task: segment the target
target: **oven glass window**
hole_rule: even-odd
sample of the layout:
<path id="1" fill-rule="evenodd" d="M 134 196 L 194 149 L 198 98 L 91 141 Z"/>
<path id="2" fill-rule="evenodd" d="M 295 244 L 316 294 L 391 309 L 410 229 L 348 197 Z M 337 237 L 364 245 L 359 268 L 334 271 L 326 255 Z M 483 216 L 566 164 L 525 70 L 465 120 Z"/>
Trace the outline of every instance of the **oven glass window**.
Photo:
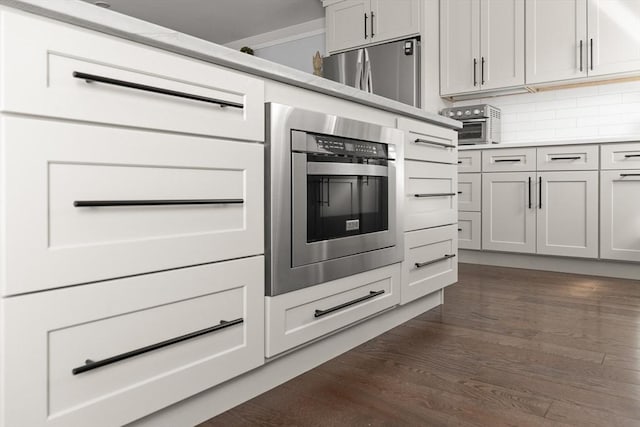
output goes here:
<path id="1" fill-rule="evenodd" d="M 380 176 L 359 176 L 307 175 L 307 243 L 388 230 L 388 178 Z"/>
<path id="2" fill-rule="evenodd" d="M 483 126 L 486 124 L 483 122 L 475 122 L 471 123 L 464 123 L 463 128 L 458 131 L 459 140 L 481 140 L 483 137 Z"/>

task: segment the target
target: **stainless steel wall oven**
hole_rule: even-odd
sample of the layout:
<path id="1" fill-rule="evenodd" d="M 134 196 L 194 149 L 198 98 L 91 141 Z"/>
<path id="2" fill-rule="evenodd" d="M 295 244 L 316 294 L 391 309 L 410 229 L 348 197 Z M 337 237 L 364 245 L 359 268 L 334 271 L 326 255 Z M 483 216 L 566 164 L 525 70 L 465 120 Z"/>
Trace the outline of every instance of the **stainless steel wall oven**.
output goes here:
<path id="1" fill-rule="evenodd" d="M 402 229 L 398 212 L 401 201 L 402 175 L 397 172 L 403 133 L 395 129 L 272 103 L 267 105 L 267 120 L 268 124 L 266 166 L 268 179 L 266 195 L 267 265 L 266 295 L 276 295 L 402 261 Z"/>

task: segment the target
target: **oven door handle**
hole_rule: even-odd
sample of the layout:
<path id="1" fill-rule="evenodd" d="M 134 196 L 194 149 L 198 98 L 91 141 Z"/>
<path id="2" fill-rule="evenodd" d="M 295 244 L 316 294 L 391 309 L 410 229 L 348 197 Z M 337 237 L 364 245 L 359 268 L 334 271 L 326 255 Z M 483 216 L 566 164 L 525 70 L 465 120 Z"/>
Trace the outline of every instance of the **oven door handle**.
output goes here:
<path id="1" fill-rule="evenodd" d="M 307 162 L 307 175 L 321 175 L 326 176 L 330 175 L 345 176 L 367 176 L 388 177 L 388 166 L 359 164 L 341 163 L 319 162 Z"/>

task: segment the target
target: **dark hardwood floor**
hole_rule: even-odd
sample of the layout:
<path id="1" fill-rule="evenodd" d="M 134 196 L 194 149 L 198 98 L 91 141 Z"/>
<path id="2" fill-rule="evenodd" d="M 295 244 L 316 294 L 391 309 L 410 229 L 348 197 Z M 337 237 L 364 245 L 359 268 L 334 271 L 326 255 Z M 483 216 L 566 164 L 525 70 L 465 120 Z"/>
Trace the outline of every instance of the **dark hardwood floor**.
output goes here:
<path id="1" fill-rule="evenodd" d="M 266 426 L 546 426 L 554 425 L 591 426 L 640 426 L 640 281 L 623 280 L 536 271 L 460 264 L 460 281 L 445 291 L 445 305 L 432 310 L 274 389 L 204 423 L 199 427 Z"/>

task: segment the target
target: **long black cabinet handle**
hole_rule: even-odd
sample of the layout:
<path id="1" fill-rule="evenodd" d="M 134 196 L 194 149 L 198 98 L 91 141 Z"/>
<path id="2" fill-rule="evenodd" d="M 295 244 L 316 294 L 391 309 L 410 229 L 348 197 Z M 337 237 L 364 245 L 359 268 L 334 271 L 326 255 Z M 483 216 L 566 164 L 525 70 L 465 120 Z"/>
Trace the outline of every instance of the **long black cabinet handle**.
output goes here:
<path id="1" fill-rule="evenodd" d="M 457 255 L 453 254 L 447 254 L 442 257 L 434 260 L 433 260 L 420 263 L 415 263 L 415 267 L 419 269 L 420 268 L 436 263 L 452 258 L 453 258 Z"/>
<path id="2" fill-rule="evenodd" d="M 82 79 L 88 82 L 95 82 L 129 88 L 149 92 L 187 99 L 209 103 L 216 104 L 222 107 L 229 107 L 243 109 L 244 104 L 212 98 L 161 88 L 115 79 L 107 77 L 84 73 L 82 72 L 74 71 L 73 74 L 74 78 Z"/>
<path id="3" fill-rule="evenodd" d="M 371 36 L 372 38 L 375 37 L 374 26 L 374 21 L 375 15 L 373 11 L 371 11 Z"/>
<path id="4" fill-rule="evenodd" d="M 494 161 L 495 163 L 510 162 L 520 162 L 523 160 L 521 159 L 495 159 Z"/>
<path id="5" fill-rule="evenodd" d="M 208 205 L 231 204 L 244 204 L 244 199 L 188 199 L 184 200 L 110 200 L 84 201 L 74 201 L 74 207 L 106 207 L 129 206 L 159 206 L 182 205 Z"/>
<path id="6" fill-rule="evenodd" d="M 419 198 L 435 197 L 454 196 L 457 194 L 455 193 L 424 193 L 420 194 L 414 194 L 414 197 Z"/>
<path id="7" fill-rule="evenodd" d="M 364 38 L 366 39 L 368 38 L 367 27 L 367 22 L 368 16 L 365 12 L 364 17 Z"/>
<path id="8" fill-rule="evenodd" d="M 87 359 L 86 364 L 72 369 L 72 374 L 76 375 L 99 368 L 134 357 L 188 340 L 199 337 L 203 335 L 218 331 L 244 322 L 243 317 L 238 319 L 227 321 L 222 320 L 218 325 L 200 330 L 184 335 L 147 346 L 98 361 L 94 361 Z"/>
<path id="9" fill-rule="evenodd" d="M 414 143 L 427 144 L 433 145 L 445 148 L 457 148 L 457 146 L 456 145 L 439 142 L 426 140 L 418 138 L 419 139 L 415 139 Z"/>
<path id="10" fill-rule="evenodd" d="M 542 209 L 542 177 L 539 177 L 539 208 Z"/>
<path id="11" fill-rule="evenodd" d="M 623 157 L 628 158 L 640 157 L 640 154 L 627 154 Z"/>
<path id="12" fill-rule="evenodd" d="M 583 70 L 583 40 L 580 40 L 579 45 L 580 55 L 580 59 L 579 63 L 580 65 L 579 69 L 581 73 Z"/>
<path id="13" fill-rule="evenodd" d="M 622 173 L 621 172 L 620 177 L 640 177 L 640 173 Z"/>
<path id="14" fill-rule="evenodd" d="M 570 157 L 552 157 L 549 159 L 553 161 L 556 160 L 579 160 L 582 158 L 579 156 L 574 156 Z"/>
<path id="15" fill-rule="evenodd" d="M 532 177 L 529 177 L 528 180 L 528 208 L 531 209 L 532 207 L 532 193 L 531 195 L 532 189 Z"/>
<path id="16" fill-rule="evenodd" d="M 473 85 L 476 86 L 477 86 L 477 58 L 474 58 L 473 61 L 473 81 L 474 81 Z"/>
<path id="17" fill-rule="evenodd" d="M 594 60 L 593 51 L 593 38 L 591 38 L 590 41 L 590 69 L 593 70 L 594 68 L 593 64 Z"/>
<path id="18" fill-rule="evenodd" d="M 367 295 L 353 300 L 333 307 L 325 310 L 315 310 L 314 317 L 317 318 L 321 317 L 334 312 L 348 307 L 370 299 L 374 298 L 385 293 L 385 290 L 378 291 L 372 291 Z"/>
<path id="19" fill-rule="evenodd" d="M 485 83 L 485 74 L 484 70 L 485 66 L 485 59 L 483 56 L 481 59 L 481 85 L 484 85 Z"/>

